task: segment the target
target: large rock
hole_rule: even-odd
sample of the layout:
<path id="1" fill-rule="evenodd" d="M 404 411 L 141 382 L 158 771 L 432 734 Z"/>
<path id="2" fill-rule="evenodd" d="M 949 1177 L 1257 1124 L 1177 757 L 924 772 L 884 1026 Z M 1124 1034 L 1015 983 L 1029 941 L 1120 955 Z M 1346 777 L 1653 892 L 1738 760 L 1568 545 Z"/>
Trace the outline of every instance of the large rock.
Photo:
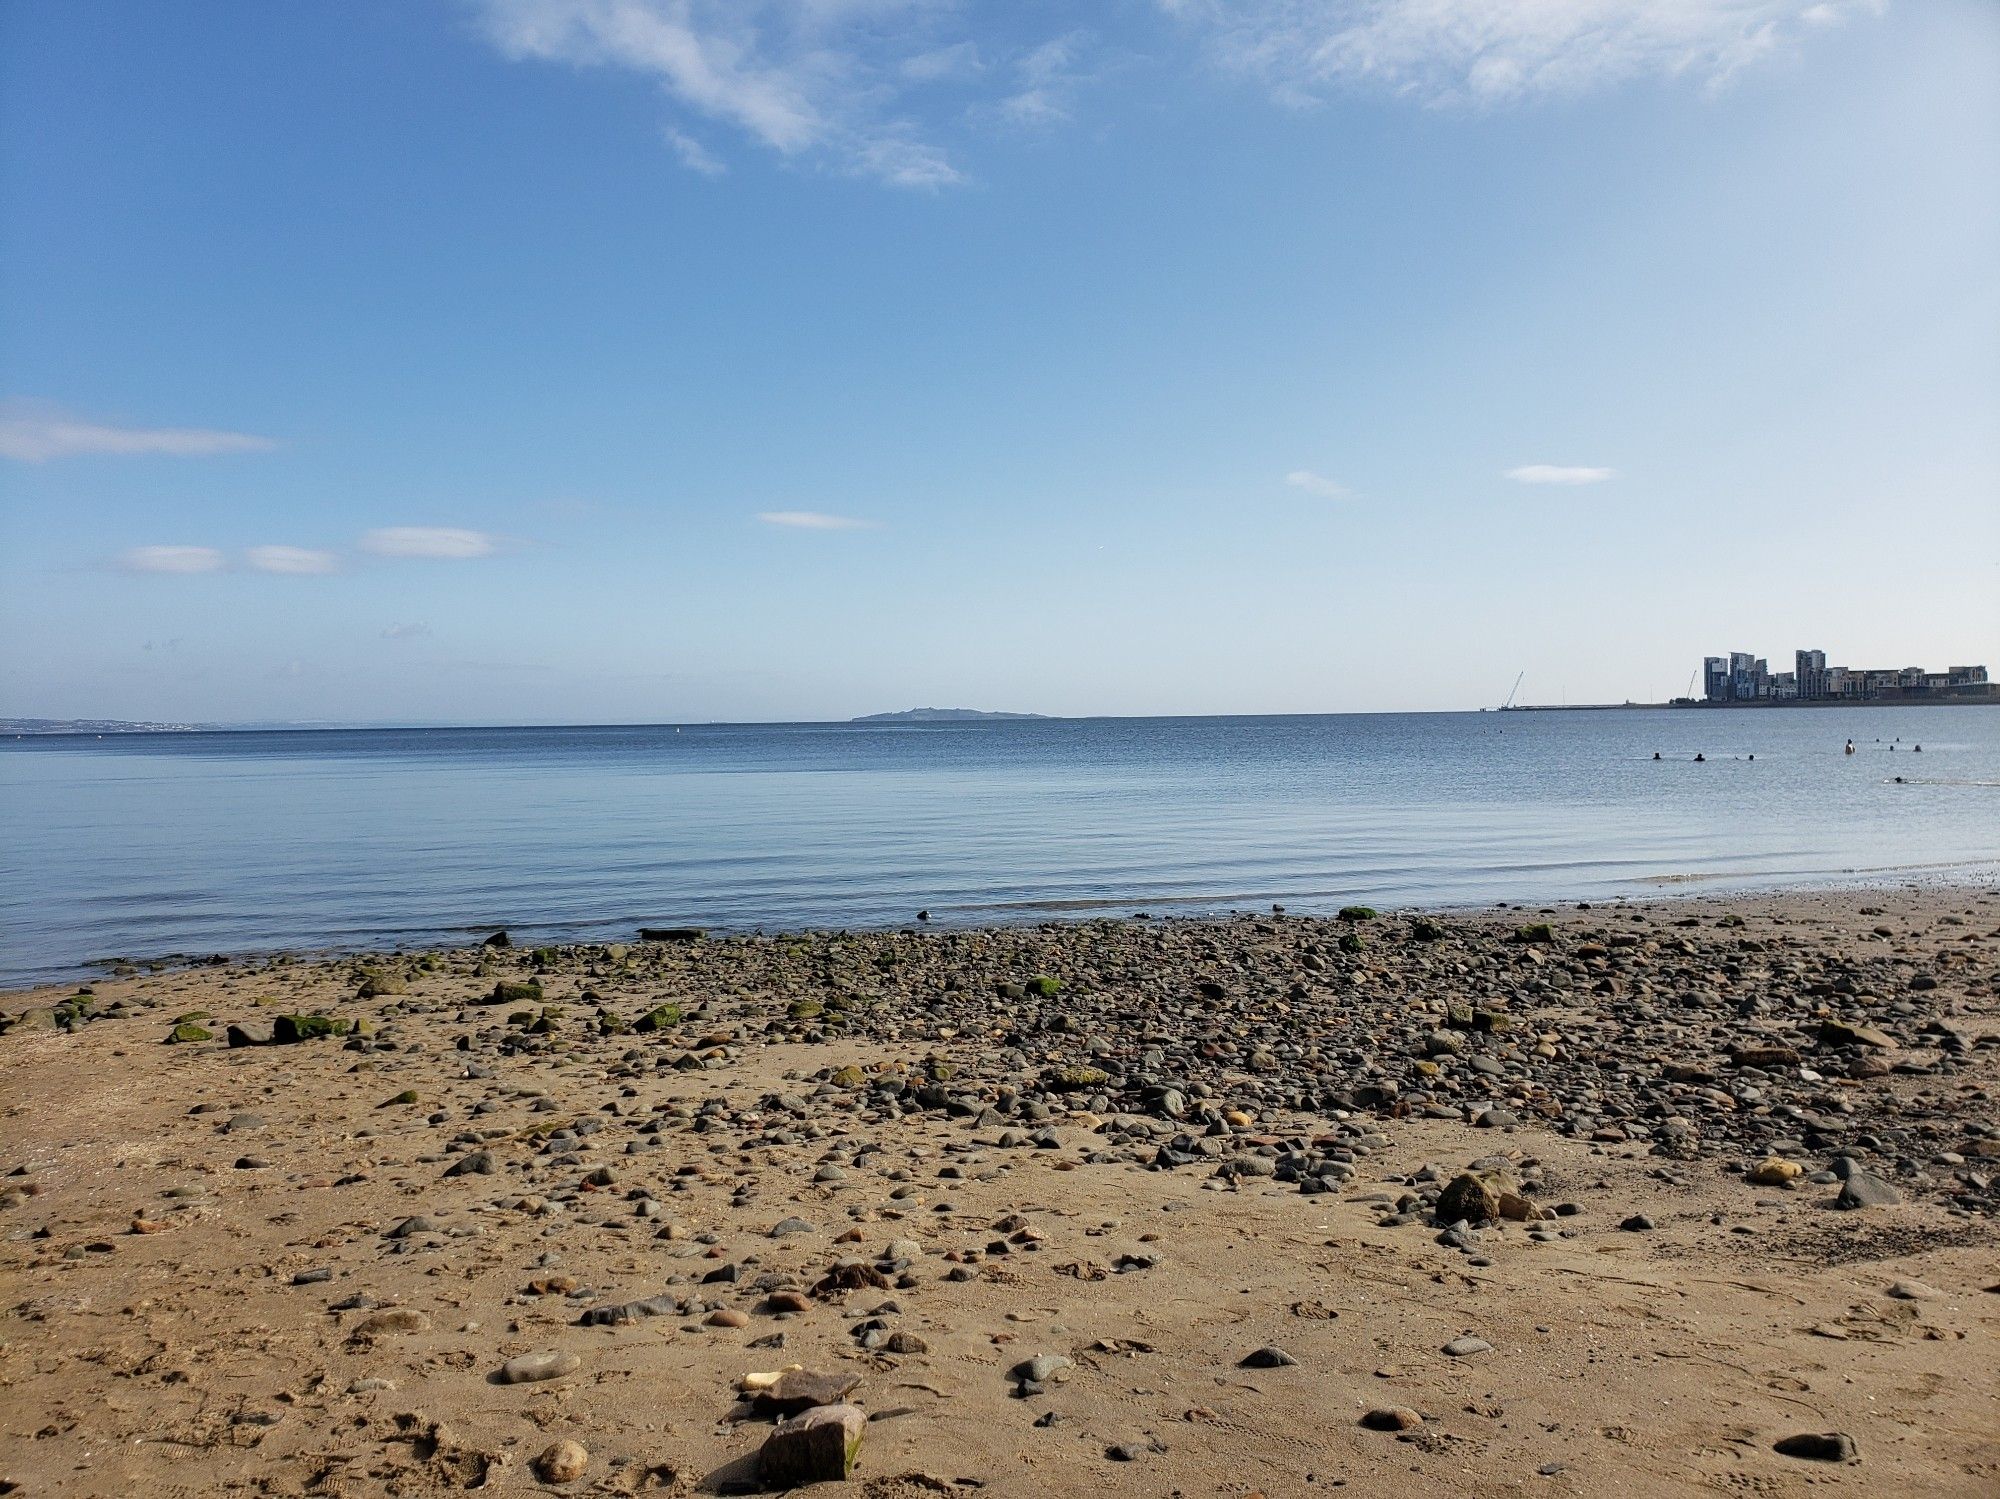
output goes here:
<path id="1" fill-rule="evenodd" d="M 759 1454 L 760 1477 L 768 1484 L 786 1488 L 823 1481 L 842 1481 L 850 1477 L 868 1418 L 858 1407 L 848 1404 L 817 1406 L 780 1424 L 767 1438 Z"/>
<path id="2" fill-rule="evenodd" d="M 1882 1178 L 1863 1170 L 1853 1169 L 1848 1174 L 1834 1203 L 1835 1208 L 1847 1210 L 1898 1204 L 1902 1199 L 1896 1188 Z"/>
<path id="3" fill-rule="evenodd" d="M 1819 1033 L 1820 1044 L 1830 1047 L 1867 1047 L 1877 1049 L 1893 1049 L 1896 1043 L 1888 1034 L 1875 1027 L 1829 1019 L 1822 1022 Z"/>
<path id="4" fill-rule="evenodd" d="M 1503 1197 L 1518 1196 L 1518 1185 L 1501 1172 L 1465 1172 L 1452 1179 L 1439 1196 L 1436 1209 L 1437 1221 L 1444 1224 L 1464 1222 L 1474 1227 L 1499 1219 L 1503 1212 Z"/>

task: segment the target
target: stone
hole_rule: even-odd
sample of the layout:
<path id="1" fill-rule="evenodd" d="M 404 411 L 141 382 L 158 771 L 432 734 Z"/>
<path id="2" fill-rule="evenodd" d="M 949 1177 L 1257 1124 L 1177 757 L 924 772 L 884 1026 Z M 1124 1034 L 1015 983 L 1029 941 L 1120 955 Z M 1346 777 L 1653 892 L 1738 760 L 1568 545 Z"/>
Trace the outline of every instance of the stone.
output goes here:
<path id="1" fill-rule="evenodd" d="M 1914 1280 L 1899 1280 L 1892 1283 L 1885 1291 L 1885 1295 L 1894 1299 L 1915 1301 L 1936 1299 L 1941 1293 L 1923 1282 Z"/>
<path id="2" fill-rule="evenodd" d="M 492 1175 L 496 1169 L 495 1157 L 488 1151 L 475 1151 L 462 1156 L 443 1173 L 446 1178 L 455 1178 L 470 1175 Z"/>
<path id="3" fill-rule="evenodd" d="M 1239 1367 L 1252 1368 L 1271 1368 L 1293 1366 L 1297 1364 L 1297 1359 L 1279 1347 L 1268 1345 L 1257 1349 L 1239 1361 Z"/>
<path id="4" fill-rule="evenodd" d="M 548 1484 L 565 1484 L 573 1482 L 582 1476 L 587 1469 L 589 1454 L 583 1444 L 571 1439 L 564 1439 L 554 1442 L 533 1459 L 531 1467 L 538 1478 Z"/>
<path id="5" fill-rule="evenodd" d="M 274 1039 L 272 1022 L 246 1021 L 229 1025 L 224 1032 L 227 1045 L 232 1049 L 270 1045 Z"/>
<path id="6" fill-rule="evenodd" d="M 374 1313 L 356 1325 L 351 1335 L 356 1338 L 417 1333 L 430 1330 L 432 1324 L 431 1319 L 422 1311 L 411 1308 L 389 1308 Z"/>
<path id="7" fill-rule="evenodd" d="M 1851 1437 L 1843 1433 L 1803 1433 L 1779 1439 L 1773 1449 L 1781 1455 L 1810 1460 L 1833 1462 L 1847 1462 L 1857 1457 L 1857 1449 Z"/>
<path id="8" fill-rule="evenodd" d="M 522 1355 L 506 1361 L 497 1373 L 496 1382 L 504 1384 L 517 1384 L 541 1382 L 558 1378 L 573 1372 L 580 1366 L 580 1359 L 573 1353 L 557 1350 L 550 1350 Z"/>
<path id="9" fill-rule="evenodd" d="M 1896 1043 L 1889 1035 L 1877 1028 L 1865 1025 L 1858 1025 L 1829 1019 L 1822 1022 L 1819 1032 L 1820 1045 L 1831 1047 L 1866 1047 L 1876 1049 L 1893 1049 Z"/>
<path id="10" fill-rule="evenodd" d="M 1365 1412 L 1360 1419 L 1360 1425 L 1371 1430 L 1396 1432 L 1414 1430 L 1423 1424 L 1423 1417 L 1415 1411 L 1405 1407 L 1379 1407 Z"/>
<path id="11" fill-rule="evenodd" d="M 308 1040 L 346 1035 L 350 1026 L 346 1020 L 324 1015 L 302 1015 L 280 1014 L 273 1022 L 273 1041 L 277 1044 L 296 1044 Z"/>
<path id="12" fill-rule="evenodd" d="M 1493 1351 L 1493 1345 L 1485 1339 L 1471 1335 L 1465 1335 L 1454 1339 L 1443 1346 L 1442 1350 L 1446 1355 L 1456 1358 L 1470 1357 Z"/>
<path id="13" fill-rule="evenodd" d="M 1463 1222 L 1475 1227 L 1502 1217 L 1502 1193 L 1518 1193 L 1517 1185 L 1499 1173 L 1464 1172 L 1453 1178 L 1439 1196 L 1436 1208 L 1437 1221 L 1444 1224 Z"/>
<path id="14" fill-rule="evenodd" d="M 1753 1184 L 1767 1186 L 1783 1186 L 1798 1180 L 1805 1172 L 1803 1164 L 1773 1155 L 1760 1162 L 1748 1175 L 1748 1180 Z"/>
<path id="15" fill-rule="evenodd" d="M 757 1405 L 786 1417 L 812 1408 L 844 1404 L 860 1383 L 860 1375 L 851 1373 L 825 1373 L 801 1368 L 784 1370 L 774 1382 L 757 1393 Z"/>
<path id="16" fill-rule="evenodd" d="M 1897 1189 L 1885 1180 L 1865 1170 L 1855 1169 L 1849 1171 L 1834 1202 L 1835 1208 L 1847 1210 L 1893 1205 L 1901 1202 L 1901 1196 Z"/>
<path id="17" fill-rule="evenodd" d="M 865 1413 L 850 1403 L 817 1406 L 780 1423 L 765 1441 L 759 1453 L 759 1474 L 767 1484 L 785 1488 L 825 1481 L 844 1481 L 851 1475 L 868 1419 Z"/>

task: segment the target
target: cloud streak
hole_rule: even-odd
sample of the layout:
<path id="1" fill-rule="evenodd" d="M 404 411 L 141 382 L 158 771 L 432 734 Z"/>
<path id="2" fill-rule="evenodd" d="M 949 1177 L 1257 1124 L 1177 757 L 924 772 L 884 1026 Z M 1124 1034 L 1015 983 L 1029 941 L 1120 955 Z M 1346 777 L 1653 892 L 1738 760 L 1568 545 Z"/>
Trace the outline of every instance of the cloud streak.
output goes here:
<path id="1" fill-rule="evenodd" d="M 900 88 L 946 76 L 959 55 L 934 46 L 927 0 L 531 0 L 473 0 L 481 32 L 508 59 L 625 70 L 651 78 L 680 110 L 736 130 L 786 159 L 824 161 L 844 171 L 900 187 L 932 188 L 962 180 L 946 153 L 895 110 Z M 668 128 L 667 142 L 693 170 L 714 175 L 723 165 L 706 147 L 677 127 Z"/>
<path id="2" fill-rule="evenodd" d="M 472 560 L 494 556 L 501 548 L 501 538 L 490 533 L 460 528 L 400 526 L 371 530 L 362 537 L 361 548 L 372 555 L 389 558 L 445 560 Z"/>
<path id="3" fill-rule="evenodd" d="M 1573 466 L 1542 464 L 1530 464 L 1508 470 L 1504 477 L 1523 484 L 1578 486 L 1606 482 L 1616 477 L 1616 470 L 1607 467 Z"/>
<path id="4" fill-rule="evenodd" d="M 339 571 L 340 559 L 334 552 L 287 545 L 264 545 L 249 549 L 245 554 L 245 563 L 254 571 L 285 575 L 327 575 Z"/>
<path id="5" fill-rule="evenodd" d="M 1855 15 L 1881 13 L 1885 0 L 1159 0 L 1161 8 L 1194 28 L 1220 63 L 1234 71 L 1264 80 L 1284 102 L 1309 105 L 1333 90 L 1361 87 L 1440 105 L 1493 106 L 1542 96 L 1576 94 L 1639 77 L 1692 77 L 1715 85 L 1743 68 L 1799 46 L 1804 35 Z"/>
<path id="6" fill-rule="evenodd" d="M 775 527 L 821 531 L 866 530 L 880 528 L 880 523 L 875 521 L 809 511 L 758 512 L 756 520 Z"/>
<path id="7" fill-rule="evenodd" d="M 219 549 L 192 545 L 147 545 L 130 548 L 119 555 L 115 563 L 121 571 L 142 574 L 190 575 L 218 572 L 226 566 L 226 558 Z"/>
<path id="8" fill-rule="evenodd" d="M 0 455 L 19 462 L 43 463 L 58 459 L 91 455 L 195 457 L 266 451 L 278 445 L 269 438 L 219 429 L 122 426 L 75 417 L 39 403 L 13 402 L 0 407 Z"/>
<path id="9" fill-rule="evenodd" d="M 1339 483 L 1308 470 L 1296 470 L 1284 475 L 1284 482 L 1288 485 L 1319 497 L 1329 499 L 1349 498 L 1352 492 Z"/>

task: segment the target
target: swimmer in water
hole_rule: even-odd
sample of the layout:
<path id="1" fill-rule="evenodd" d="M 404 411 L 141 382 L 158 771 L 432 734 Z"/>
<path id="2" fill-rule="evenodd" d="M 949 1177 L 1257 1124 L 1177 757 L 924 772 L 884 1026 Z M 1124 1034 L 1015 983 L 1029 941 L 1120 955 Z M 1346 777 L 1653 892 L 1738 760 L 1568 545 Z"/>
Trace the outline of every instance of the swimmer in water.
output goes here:
<path id="1" fill-rule="evenodd" d="M 1655 751 L 1652 757 L 1654 761 L 1658 761 L 1662 759 L 1661 752 Z"/>
<path id="2" fill-rule="evenodd" d="M 1850 737 L 1846 742 L 1844 753 L 1848 756 L 1857 753 L 1853 742 Z"/>
<path id="3" fill-rule="evenodd" d="M 1705 755 L 1699 751 L 1694 758 L 1694 763 L 1705 763 Z"/>

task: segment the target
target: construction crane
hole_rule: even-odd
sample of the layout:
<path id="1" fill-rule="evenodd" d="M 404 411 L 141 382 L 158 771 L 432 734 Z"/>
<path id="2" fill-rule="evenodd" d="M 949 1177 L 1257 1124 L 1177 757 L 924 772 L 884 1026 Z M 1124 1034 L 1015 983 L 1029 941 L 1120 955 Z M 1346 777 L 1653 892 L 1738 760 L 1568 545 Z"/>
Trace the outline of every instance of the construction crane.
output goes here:
<path id="1" fill-rule="evenodd" d="M 1503 711 L 1512 708 L 1521 683 L 1525 676 L 1524 670 L 1518 675 L 1515 683 L 1501 706 Z"/>

